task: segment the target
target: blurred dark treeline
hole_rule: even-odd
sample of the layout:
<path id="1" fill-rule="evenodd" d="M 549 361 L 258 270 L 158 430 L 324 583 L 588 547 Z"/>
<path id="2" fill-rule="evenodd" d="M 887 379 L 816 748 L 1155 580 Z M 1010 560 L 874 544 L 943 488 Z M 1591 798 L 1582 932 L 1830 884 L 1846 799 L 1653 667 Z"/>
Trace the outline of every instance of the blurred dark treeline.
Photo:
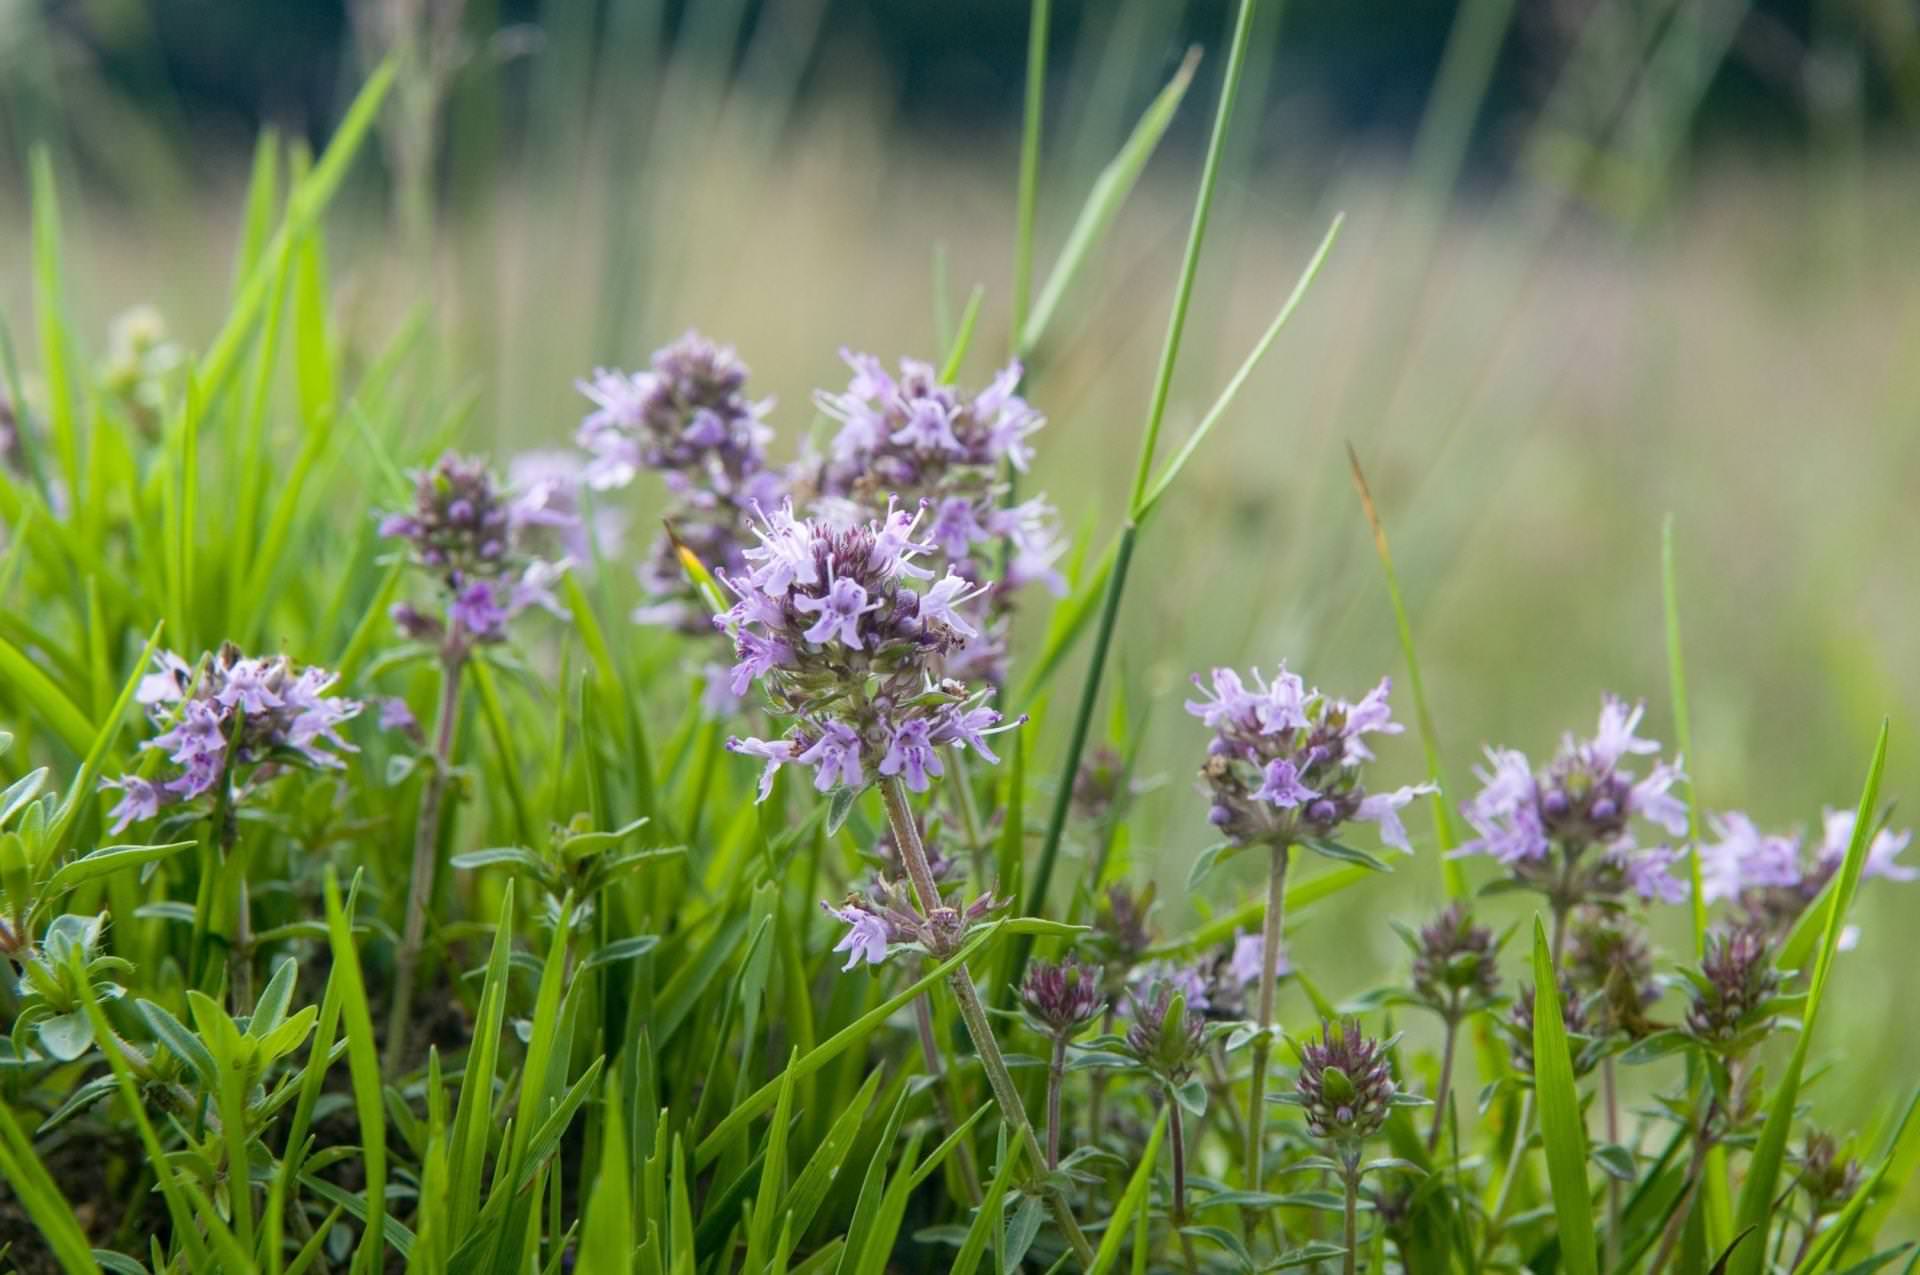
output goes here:
<path id="1" fill-rule="evenodd" d="M 705 45 L 710 67 L 750 88 L 770 78 L 799 105 L 854 83 L 894 104 L 901 125 L 942 133 L 1009 131 L 1018 119 L 1030 6 L 1020 0 L 30 0 L 0 20 L 7 130 L 15 149 L 71 102 L 74 75 L 92 78 L 84 96 L 107 96 L 174 129 L 243 140 L 265 122 L 320 139 L 366 64 L 383 24 L 438 31 L 446 42 L 452 107 L 476 67 L 497 70 L 487 106 L 509 140 L 537 131 L 540 100 L 570 81 L 582 102 L 605 101 L 621 80 L 689 45 Z M 1658 41 L 1663 28 L 1694 24 L 1718 60 L 1691 121 L 1695 144 L 1802 147 L 1819 112 L 1839 100 L 1872 130 L 1904 126 L 1920 109 L 1920 3 L 1899 0 L 1267 0 L 1268 110 L 1290 110 L 1322 139 L 1395 142 L 1412 137 L 1422 122 L 1450 41 L 1475 20 L 1502 27 L 1468 152 L 1468 171 L 1485 171 L 1509 161 L 1517 122 L 1537 113 L 1578 44 L 1602 18 L 1638 39 Z M 1188 44 L 1220 48 L 1232 7 L 1224 0 L 1054 0 L 1049 51 L 1054 86 L 1098 80 L 1098 67 L 1126 65 L 1131 82 L 1104 86 L 1119 101 L 1163 79 Z M 777 75 L 749 75 L 755 58 L 778 65 Z M 1128 58 L 1102 58 L 1124 43 Z"/>

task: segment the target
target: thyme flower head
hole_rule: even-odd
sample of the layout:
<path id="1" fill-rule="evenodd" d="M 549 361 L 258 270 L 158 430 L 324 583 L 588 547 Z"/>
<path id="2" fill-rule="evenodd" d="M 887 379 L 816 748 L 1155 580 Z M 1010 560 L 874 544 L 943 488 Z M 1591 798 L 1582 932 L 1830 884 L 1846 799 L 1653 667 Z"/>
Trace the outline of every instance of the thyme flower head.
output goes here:
<path id="1" fill-rule="evenodd" d="M 1357 702 L 1341 701 L 1309 688 L 1282 665 L 1270 683 L 1255 670 L 1252 690 L 1232 668 L 1214 668 L 1208 680 L 1193 678 L 1203 698 L 1186 701 L 1187 710 L 1215 732 L 1201 773 L 1211 794 L 1210 820 L 1234 845 L 1282 845 L 1330 838 L 1347 821 L 1376 822 L 1383 843 L 1409 853 L 1412 849 L 1398 812 L 1411 800 L 1434 789 L 1424 784 L 1370 794 L 1360 782 L 1361 766 L 1374 758 L 1366 739 L 1371 734 L 1401 734 L 1403 726 L 1392 720 L 1388 704 L 1391 679 L 1384 679 Z"/>
<path id="2" fill-rule="evenodd" d="M 1755 926 L 1738 926 L 1709 933 L 1699 971 L 1690 975 L 1694 994 L 1686 1015 L 1686 1027 L 1696 1038 L 1732 1051 L 1754 1042 L 1770 1017 L 1769 1005 L 1779 988 L 1779 974 L 1773 963 L 1766 934 Z"/>
<path id="3" fill-rule="evenodd" d="M 1044 425 L 1044 418 L 1014 391 L 1023 373 L 1018 361 L 1007 365 L 987 387 L 970 396 L 942 381 L 930 363 L 902 359 L 896 376 L 872 355 L 841 351 L 853 374 L 844 393 L 819 392 L 815 402 L 841 425 L 826 453 L 807 463 L 817 513 L 833 521 L 852 522 L 883 515 L 893 500 L 925 504 L 925 535 L 934 567 L 954 572 L 980 590 L 963 605 L 973 632 L 948 660 L 953 676 L 999 686 L 1005 677 L 1007 627 L 1014 592 L 1037 581 L 1060 595 L 1066 582 L 1053 565 L 1064 550 L 1055 510 L 1041 498 L 1007 506 L 1004 470 L 1025 471 L 1033 455 L 1027 439 Z"/>
<path id="4" fill-rule="evenodd" d="M 1100 969 L 1069 957 L 1059 962 L 1033 961 L 1020 988 L 1021 1002 L 1030 1025 L 1042 1035 L 1071 1035 L 1092 1021 L 1106 1006 Z"/>
<path id="5" fill-rule="evenodd" d="M 1178 1087 L 1188 1079 L 1205 1041 L 1206 1021 L 1175 984 L 1164 980 L 1155 980 L 1131 993 L 1127 1012 L 1130 1023 L 1124 1039 L 1127 1051 L 1143 1066 L 1165 1082 Z"/>
<path id="6" fill-rule="evenodd" d="M 1644 779 L 1625 767 L 1630 757 L 1658 755 L 1660 744 L 1635 734 L 1645 708 L 1610 696 L 1604 698 L 1595 735 L 1585 739 L 1566 734 L 1554 760 L 1539 770 L 1518 750 L 1488 748 L 1486 766 L 1475 771 L 1483 787 L 1463 811 L 1479 835 L 1454 853 L 1489 855 L 1508 867 L 1521 882 L 1548 893 L 1562 906 L 1632 890 L 1644 899 L 1677 902 L 1686 897 L 1686 888 L 1667 871 L 1684 853 L 1668 847 L 1639 848 L 1633 831 L 1636 820 L 1655 824 L 1671 836 L 1682 837 L 1688 831 L 1687 805 L 1669 790 L 1685 776 L 1678 763 L 1654 759 Z M 1582 859 L 1588 848 L 1599 851 L 1592 859 Z"/>
<path id="7" fill-rule="evenodd" d="M 1802 833 L 1764 833 L 1748 815 L 1733 810 L 1708 817 L 1715 838 L 1699 848 L 1704 896 L 1708 902 L 1732 900 L 1743 922 L 1772 935 L 1781 935 L 1821 892 L 1841 866 L 1855 827 L 1855 810 L 1825 808 L 1821 839 L 1810 847 Z M 1879 828 L 1869 842 L 1862 870 L 1862 879 L 1876 877 L 1905 882 L 1920 877 L 1920 869 L 1897 861 L 1911 841 L 1912 831 Z"/>
<path id="8" fill-rule="evenodd" d="M 774 712 L 793 723 L 780 739 L 732 738 L 728 748 L 766 761 L 759 791 L 764 801 L 778 767 L 794 763 L 812 769 L 815 789 L 862 788 L 873 774 L 899 777 L 916 792 L 945 771 L 939 750 L 948 746 L 972 750 L 997 763 L 986 736 L 1014 726 L 963 684 L 935 675 L 940 660 L 975 632 L 959 608 L 977 589 L 950 568 L 939 580 L 914 560 L 930 550 L 916 535 L 922 514 L 891 508 L 884 518 L 848 528 L 794 517 L 790 504 L 767 514 L 753 530 L 760 544 L 746 551 L 748 570 L 719 576 L 739 601 L 714 622 L 732 636 L 738 659 L 731 672 L 731 690 L 741 696 L 756 684 L 764 690 Z"/>
<path id="9" fill-rule="evenodd" d="M 230 642 L 208 657 L 199 670 L 168 650 L 155 654 L 155 671 L 142 679 L 135 696 L 163 731 L 142 748 L 165 753 L 174 773 L 162 779 L 130 773 L 102 784 L 122 794 L 112 815 L 115 834 L 134 822 L 156 817 L 163 809 L 201 797 L 241 770 L 268 763 L 333 770 L 345 765 L 338 753 L 357 751 L 337 730 L 362 710 L 360 702 L 329 694 L 339 675 L 316 666 L 300 666 L 286 656 L 248 657 Z"/>
<path id="10" fill-rule="evenodd" d="M 583 420 L 576 441 L 590 455 L 585 468 L 586 484 L 598 490 L 625 488 L 643 469 L 660 474 L 672 500 L 665 519 L 674 532 L 657 535 L 638 575 L 650 601 L 635 613 L 637 621 L 703 632 L 710 614 L 683 570 L 674 538 L 711 570 L 743 571 L 743 550 L 753 542 L 748 527 L 752 509 L 775 504 L 786 489 L 787 475 L 767 465 L 766 446 L 774 434 L 764 421 L 772 400 L 750 400 L 746 388 L 748 369 L 732 349 L 691 332 L 652 354 L 648 370 L 630 373 L 601 369 L 576 385 L 595 407 Z"/>
<path id="11" fill-rule="evenodd" d="M 1591 1070 L 1597 1060 L 1585 1046 L 1590 1042 L 1592 1029 L 1586 1003 L 1570 978 L 1563 972 L 1557 978 L 1557 990 L 1563 1026 L 1567 1036 L 1573 1070 L 1576 1076 L 1584 1075 Z M 1533 1048 L 1536 1005 L 1536 989 L 1532 983 L 1523 982 L 1503 1024 L 1510 1037 L 1512 1059 L 1516 1070 L 1529 1077 L 1533 1075 L 1535 1063 Z"/>
<path id="12" fill-rule="evenodd" d="M 1474 924 L 1472 915 L 1463 903 L 1454 902 L 1415 935 L 1412 981 L 1416 994 L 1428 1004 L 1455 1011 L 1462 1006 L 1472 1007 L 1490 1003 L 1498 993 L 1499 979 L 1496 961 L 1497 946 L 1491 929 Z"/>
<path id="13" fill-rule="evenodd" d="M 1318 1138 L 1355 1142 L 1377 1131 L 1384 1123 L 1396 1091 L 1385 1046 L 1365 1034 L 1355 1019 L 1341 1024 L 1324 1021 L 1320 1040 L 1308 1040 L 1300 1049 L 1300 1067 L 1296 1082 L 1298 1101 L 1303 1108 L 1309 1131 Z"/>
<path id="14" fill-rule="evenodd" d="M 396 624 L 417 640 L 465 644 L 503 641 L 508 621 L 532 605 L 563 614 L 551 588 L 571 563 L 566 557 L 553 562 L 531 556 L 524 541 L 537 528 L 568 536 L 578 528 L 577 516 L 551 502 L 549 491 L 535 490 L 531 499 L 500 484 L 483 461 L 447 452 L 431 467 L 416 474 L 413 508 L 385 516 L 380 525 L 381 535 L 404 542 L 414 564 L 440 581 L 448 597 L 444 619 L 403 603 L 393 609 Z"/>

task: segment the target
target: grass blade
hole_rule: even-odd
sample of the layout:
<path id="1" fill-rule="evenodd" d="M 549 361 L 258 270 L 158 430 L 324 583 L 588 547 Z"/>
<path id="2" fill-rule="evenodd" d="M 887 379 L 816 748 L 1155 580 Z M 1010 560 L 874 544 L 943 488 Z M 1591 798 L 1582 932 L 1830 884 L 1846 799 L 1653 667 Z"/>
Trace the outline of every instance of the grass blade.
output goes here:
<path id="1" fill-rule="evenodd" d="M 1584 1118 L 1575 1082 L 1555 972 L 1542 919 L 1535 915 L 1532 967 L 1535 987 L 1533 1038 L 1536 1098 L 1555 1214 L 1559 1222 L 1558 1242 L 1562 1268 L 1569 1275 L 1597 1275 L 1598 1264 L 1590 1192 L 1587 1175 L 1587 1145 Z"/>
<path id="2" fill-rule="evenodd" d="M 1667 515 L 1662 528 L 1662 560 L 1663 604 L 1670 691 L 1676 746 L 1684 763 L 1690 845 L 1699 847 L 1701 838 L 1695 769 L 1698 761 L 1693 749 L 1678 607 L 1672 514 Z M 1689 904 L 1695 960 L 1704 954 L 1707 914 L 1700 856 L 1697 852 L 1688 856 L 1690 888 Z"/>

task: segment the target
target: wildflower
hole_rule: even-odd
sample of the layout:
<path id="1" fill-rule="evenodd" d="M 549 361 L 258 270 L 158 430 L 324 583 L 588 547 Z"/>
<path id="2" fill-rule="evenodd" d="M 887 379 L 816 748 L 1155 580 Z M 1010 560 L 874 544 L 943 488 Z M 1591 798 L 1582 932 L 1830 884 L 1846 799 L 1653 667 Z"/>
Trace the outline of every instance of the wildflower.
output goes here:
<path id="1" fill-rule="evenodd" d="M 1125 1046 L 1134 1059 L 1166 1084 L 1177 1089 L 1189 1078 L 1205 1037 L 1206 1023 L 1177 986 L 1167 980 L 1157 979 L 1131 993 L 1128 1009 L 1131 1022 L 1125 1037 Z"/>
<path id="2" fill-rule="evenodd" d="M 927 509 L 926 546 L 943 581 L 923 595 L 930 613 L 965 640 L 948 658 L 947 671 L 953 676 L 998 686 L 1004 681 L 1007 633 L 1014 592 L 1033 582 L 1063 594 L 1066 584 L 1053 565 L 1064 550 L 1055 511 L 1040 497 L 1006 507 L 1003 467 L 1025 468 L 1033 453 L 1025 440 L 1045 423 L 1041 415 L 1013 392 L 1022 374 L 1018 363 L 1007 366 L 988 387 L 971 396 L 940 380 L 930 364 L 902 359 L 896 376 L 871 356 L 842 351 L 853 375 L 845 392 L 817 394 L 818 406 L 841 425 L 825 453 L 806 462 L 807 486 L 817 516 L 848 526 L 881 515 L 896 497 Z"/>
<path id="3" fill-rule="evenodd" d="M 1690 975 L 1694 995 L 1686 1015 L 1686 1027 L 1695 1038 L 1727 1052 L 1739 1052 L 1756 1041 L 1770 1018 L 1769 1005 L 1779 986 L 1779 975 L 1773 964 L 1765 934 L 1754 926 L 1740 926 L 1708 934 L 1699 973 Z"/>
<path id="4" fill-rule="evenodd" d="M 404 602 L 393 608 L 395 624 L 414 639 L 441 643 L 444 657 L 458 661 L 470 645 L 503 641 L 509 621 L 532 605 L 558 612 L 550 584 L 570 564 L 530 558 L 523 543 L 531 530 L 548 529 L 571 535 L 578 527 L 577 517 L 555 506 L 547 493 L 517 494 L 498 483 L 483 462 L 448 453 L 417 475 L 412 509 L 387 515 L 380 523 L 381 535 L 404 542 L 415 565 L 437 578 L 449 594 L 444 620 Z"/>
<path id="5" fill-rule="evenodd" d="M 913 560 L 930 550 L 913 536 L 920 518 L 897 509 L 863 526 L 844 528 L 794 517 L 790 506 L 782 506 L 753 529 L 759 545 L 745 552 L 747 570 L 719 577 L 739 600 L 717 622 L 732 635 L 739 660 L 733 671 L 734 688 L 763 687 L 775 711 L 794 721 L 784 742 L 735 738 L 728 747 L 768 761 L 761 794 L 768 792 L 773 770 L 788 762 L 813 767 L 815 788 L 862 787 L 870 764 L 880 776 L 899 777 L 918 792 L 943 771 L 939 748 L 969 748 L 994 761 L 985 737 L 1013 725 L 956 681 L 933 679 L 939 659 L 958 648 L 965 636 L 924 599 L 941 585 L 919 592 L 909 584 L 925 574 Z"/>
<path id="6" fill-rule="evenodd" d="M 1070 957 L 1057 963 L 1038 961 L 1031 963 L 1020 989 L 1021 1002 L 1030 1025 L 1042 1035 L 1071 1035 L 1092 1022 L 1106 1005 L 1098 969 Z"/>
<path id="7" fill-rule="evenodd" d="M 1656 1029 L 1644 1012 L 1660 997 L 1660 986 L 1654 977 L 1652 959 L 1644 929 L 1617 910 L 1589 907 L 1576 914 L 1568 933 L 1565 967 L 1572 987 L 1582 996 L 1595 1034 L 1620 1031 L 1637 1040 Z"/>
<path id="8" fill-rule="evenodd" d="M 1413 945 L 1412 983 L 1416 996 L 1445 1016 L 1457 1016 L 1463 1008 L 1479 1008 L 1491 1003 L 1498 993 L 1499 979 L 1495 959 L 1498 948 L 1490 929 L 1474 925 L 1471 912 L 1458 901 L 1445 908 L 1431 923 L 1419 930 Z"/>
<path id="9" fill-rule="evenodd" d="M 1488 748 L 1486 766 L 1476 771 L 1483 787 L 1463 811 L 1479 836 L 1461 846 L 1457 854 L 1486 854 L 1507 867 L 1518 883 L 1546 894 L 1561 914 L 1585 900 L 1615 896 L 1631 889 L 1648 900 L 1680 901 L 1685 888 L 1667 872 L 1682 853 L 1666 847 L 1639 848 L 1633 833 L 1635 821 L 1653 823 L 1675 838 L 1688 831 L 1687 806 L 1669 790 L 1685 776 L 1677 764 L 1655 759 L 1644 779 L 1622 766 L 1630 757 L 1656 755 L 1659 745 L 1635 734 L 1644 710 L 1609 695 L 1604 698 L 1595 735 L 1584 740 L 1567 733 L 1555 758 L 1537 773 L 1525 755 L 1515 750 Z"/>
<path id="10" fill-rule="evenodd" d="M 1717 839 L 1700 847 L 1704 895 L 1709 902 L 1732 900 L 1743 923 L 1775 937 L 1783 934 L 1824 889 L 1841 866 L 1854 831 L 1855 811 L 1825 808 L 1820 841 L 1808 848 L 1801 833 L 1764 834 L 1747 815 L 1736 810 L 1709 816 Z M 1897 858 L 1911 841 L 1911 831 L 1879 828 L 1869 842 L 1862 868 L 1862 879 L 1878 877 L 1903 882 L 1920 877 L 1920 869 L 1899 863 Z"/>
<path id="11" fill-rule="evenodd" d="M 1255 671 L 1251 691 L 1234 669 L 1216 668 L 1207 682 L 1195 677 L 1202 698 L 1186 702 L 1187 710 L 1215 732 L 1202 773 L 1212 798 L 1209 818 L 1234 845 L 1281 845 L 1328 840 L 1348 821 L 1376 822 L 1384 843 L 1407 852 L 1411 847 L 1397 812 L 1416 796 L 1433 790 L 1429 784 L 1370 794 L 1360 783 L 1360 766 L 1373 755 L 1364 741 L 1369 734 L 1397 734 L 1404 728 L 1391 720 L 1386 703 L 1391 681 L 1385 679 L 1357 703 L 1337 700 L 1312 690 L 1282 666 L 1270 684 Z"/>
<path id="12" fill-rule="evenodd" d="M 1314 1137 L 1354 1144 L 1376 1132 L 1384 1123 L 1397 1090 L 1391 1076 L 1386 1047 L 1364 1034 L 1356 1020 L 1349 1020 L 1342 1024 L 1323 1022 L 1320 1040 L 1308 1040 L 1301 1048 L 1295 1100 L 1304 1110 L 1307 1127 Z"/>
<path id="13" fill-rule="evenodd" d="M 1896 863 L 1896 859 L 1912 841 L 1912 831 L 1882 828 L 1875 831 L 1869 844 L 1861 872 L 1863 878 L 1883 877 L 1895 881 L 1910 881 L 1920 877 L 1920 867 Z M 1823 838 L 1815 853 L 1815 867 L 1829 876 L 1839 868 L 1854 834 L 1857 816 L 1854 810 L 1829 808 L 1823 811 Z"/>
<path id="14" fill-rule="evenodd" d="M 638 574 L 649 601 L 635 612 L 635 620 L 701 634 L 710 622 L 710 608 L 688 579 L 680 555 L 683 548 L 711 571 L 743 572 L 752 509 L 775 504 L 787 490 L 788 477 L 768 465 L 765 450 L 773 432 L 763 421 L 772 403 L 747 397 L 748 370 L 731 347 L 719 345 L 692 331 L 652 354 L 648 370 L 631 374 L 601 369 L 576 385 L 594 406 L 581 425 L 576 441 L 589 455 L 582 474 L 587 485 L 599 491 L 627 487 L 643 468 L 660 474 L 673 501 L 665 520 L 672 530 L 656 537 Z"/>
<path id="15" fill-rule="evenodd" d="M 167 728 L 145 744 L 145 749 L 165 753 L 177 773 L 161 782 L 132 773 L 101 784 L 123 794 L 112 815 L 116 834 L 135 822 L 155 817 L 165 808 L 200 797 L 242 770 L 271 763 L 328 769 L 344 766 L 340 753 L 355 751 L 337 729 L 362 710 L 358 702 L 329 694 L 338 676 L 320 668 L 298 666 L 286 656 L 248 658 L 230 643 L 208 657 L 197 679 L 185 661 L 170 651 L 155 654 L 156 672 L 145 678 L 138 693 L 157 723 Z"/>
<path id="16" fill-rule="evenodd" d="M 834 908 L 823 901 L 822 906 L 828 913 L 850 927 L 839 943 L 832 949 L 835 953 L 848 952 L 848 959 L 842 971 L 850 971 L 863 962 L 877 966 L 885 962 L 888 954 L 889 936 L 888 926 L 883 918 L 852 902 L 842 908 Z"/>
<path id="17" fill-rule="evenodd" d="M 1797 1183 L 1808 1197 L 1812 1215 L 1816 1219 L 1841 1209 L 1860 1187 L 1864 1175 L 1858 1159 L 1844 1152 L 1837 1140 L 1827 1132 L 1814 1130 L 1807 1133 L 1799 1161 Z"/>
<path id="18" fill-rule="evenodd" d="M 1574 1074 L 1579 1077 L 1590 1071 L 1598 1060 L 1592 1051 L 1586 1048 L 1591 1039 L 1587 1008 L 1577 989 L 1563 972 L 1556 981 L 1562 1021 L 1568 1040 Z M 1522 983 L 1504 1024 L 1510 1038 L 1512 1059 L 1516 1070 L 1529 1077 L 1533 1076 L 1535 1063 L 1533 1050 L 1536 992 L 1532 983 Z"/>

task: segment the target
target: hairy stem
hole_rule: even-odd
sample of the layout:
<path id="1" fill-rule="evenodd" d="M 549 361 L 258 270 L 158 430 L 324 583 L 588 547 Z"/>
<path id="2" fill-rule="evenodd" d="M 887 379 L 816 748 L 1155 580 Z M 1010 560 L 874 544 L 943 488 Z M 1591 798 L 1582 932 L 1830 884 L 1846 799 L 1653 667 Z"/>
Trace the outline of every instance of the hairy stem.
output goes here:
<path id="1" fill-rule="evenodd" d="M 1446 1121 L 1452 1098 L 1452 1076 L 1457 1042 L 1458 1018 L 1450 1012 L 1445 1021 L 1445 1030 L 1440 1074 L 1436 1095 L 1436 1109 L 1433 1124 L 1427 1140 L 1427 1149 L 1430 1155 L 1437 1150 Z"/>
<path id="2" fill-rule="evenodd" d="M 1246 1190 L 1260 1191 L 1264 1180 L 1263 1166 L 1264 1119 L 1266 1075 L 1271 1049 L 1270 1029 L 1274 1020 L 1275 992 L 1283 932 L 1285 879 L 1288 861 L 1288 846 L 1283 843 L 1271 847 L 1267 903 L 1264 924 L 1258 1007 L 1258 1025 L 1261 1030 L 1253 1044 L 1244 1159 Z"/>
<path id="3" fill-rule="evenodd" d="M 1053 1040 L 1049 1069 L 1046 1118 L 1046 1165 L 1049 1171 L 1058 1168 L 1061 1136 L 1062 1093 L 1066 1060 L 1067 1038 L 1063 1035 L 1056 1035 Z"/>
<path id="4" fill-rule="evenodd" d="M 1344 1275 L 1356 1275 L 1358 1234 L 1357 1229 L 1357 1207 L 1360 1176 L 1358 1158 L 1359 1149 L 1356 1145 L 1343 1151 L 1344 1171 L 1344 1234 L 1345 1254 L 1343 1260 Z"/>
<path id="5" fill-rule="evenodd" d="M 441 695 L 437 711 L 433 753 L 419 808 L 402 941 L 396 955 L 394 991 L 387 1032 L 384 1071 L 395 1076 L 405 1061 L 412 998 L 425 936 L 426 919 L 435 876 L 441 816 L 451 766 L 465 658 L 460 654 L 449 654 L 443 659 Z"/>
<path id="6" fill-rule="evenodd" d="M 1622 1195 L 1620 1180 L 1608 1174 L 1607 1182 L 1608 1223 L 1605 1243 L 1606 1265 L 1610 1271 L 1618 1264 L 1619 1256 Z M 1614 1060 L 1610 1055 L 1602 1061 L 1602 1076 L 1606 1135 L 1609 1142 L 1617 1146 L 1619 1142 L 1619 1115 Z"/>
<path id="7" fill-rule="evenodd" d="M 948 983 L 1003 1118 L 1023 1148 L 1031 1173 L 1038 1174 L 1045 1162 L 1044 1153 L 998 1045 L 985 1008 L 967 970 L 963 966 L 949 974 Z M 894 838 L 923 911 L 930 913 L 943 907 L 908 802 L 905 785 L 897 775 L 881 780 L 880 790 Z M 1063 1194 L 1051 1187 L 1040 1187 L 1057 1224 L 1083 1267 L 1091 1264 L 1095 1255 Z"/>
<path id="8" fill-rule="evenodd" d="M 1191 1240 L 1187 1233 L 1185 1144 L 1182 1108 L 1170 1088 L 1165 1097 L 1169 1116 L 1169 1138 L 1172 1166 L 1171 1222 L 1178 1235 L 1186 1268 L 1190 1275 L 1197 1275 L 1198 1266 Z"/>

